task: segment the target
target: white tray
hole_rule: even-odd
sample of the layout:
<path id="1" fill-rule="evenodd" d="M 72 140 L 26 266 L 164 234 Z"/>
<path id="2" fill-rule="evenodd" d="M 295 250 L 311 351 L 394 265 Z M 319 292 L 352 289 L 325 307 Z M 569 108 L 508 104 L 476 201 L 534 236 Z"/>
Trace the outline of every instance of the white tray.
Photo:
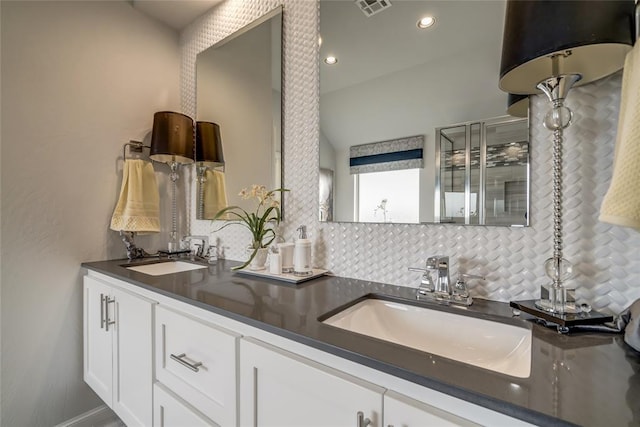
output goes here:
<path id="1" fill-rule="evenodd" d="M 262 270 L 252 270 L 246 269 L 236 270 L 237 273 L 273 279 L 282 281 L 290 283 L 301 283 L 324 275 L 329 271 L 322 269 L 312 269 L 312 274 L 305 276 L 298 276 L 291 273 L 276 274 L 270 273 L 266 268 Z"/>

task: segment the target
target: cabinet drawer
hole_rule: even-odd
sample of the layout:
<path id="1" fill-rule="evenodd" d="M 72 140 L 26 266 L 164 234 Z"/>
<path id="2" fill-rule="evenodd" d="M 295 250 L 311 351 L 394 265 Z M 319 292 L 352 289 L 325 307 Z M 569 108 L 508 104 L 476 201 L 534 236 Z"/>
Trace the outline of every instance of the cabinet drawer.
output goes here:
<path id="1" fill-rule="evenodd" d="M 155 339 L 156 345 L 156 379 L 177 395 L 215 422 L 225 426 L 237 425 L 237 352 L 238 340 L 240 336 L 184 314 L 159 306 L 156 312 Z"/>
<path id="2" fill-rule="evenodd" d="M 218 427 L 218 425 L 214 423 L 178 397 L 174 395 L 160 384 L 156 383 L 153 388 L 154 398 L 154 416 L 153 427 L 209 427 L 213 426 Z"/>
<path id="3" fill-rule="evenodd" d="M 479 427 L 480 425 L 430 405 L 426 403 L 417 401 L 401 394 L 388 390 L 384 396 L 384 421 L 383 425 L 390 427 L 413 426 L 421 426 L 458 427 Z"/>

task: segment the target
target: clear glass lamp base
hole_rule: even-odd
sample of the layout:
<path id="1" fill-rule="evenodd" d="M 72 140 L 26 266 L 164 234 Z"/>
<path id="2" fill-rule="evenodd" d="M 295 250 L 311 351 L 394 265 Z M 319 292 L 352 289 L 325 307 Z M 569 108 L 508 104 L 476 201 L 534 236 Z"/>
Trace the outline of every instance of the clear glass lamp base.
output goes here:
<path id="1" fill-rule="evenodd" d="M 557 314 L 575 314 L 584 311 L 580 308 L 573 302 L 566 302 L 562 304 L 554 303 L 553 301 L 546 299 L 543 299 L 535 301 L 535 305 L 537 308 L 546 312 Z"/>
<path id="2" fill-rule="evenodd" d="M 572 314 L 579 313 L 580 309 L 576 308 L 573 297 L 570 299 L 567 298 L 569 289 L 562 283 L 572 277 L 573 273 L 573 268 L 571 263 L 565 259 L 555 256 L 546 260 L 544 265 L 546 274 L 552 281 L 546 288 L 548 291 L 548 297 L 546 300 L 543 293 L 541 300 L 535 301 L 535 306 L 539 309 L 546 312 L 556 314 Z"/>

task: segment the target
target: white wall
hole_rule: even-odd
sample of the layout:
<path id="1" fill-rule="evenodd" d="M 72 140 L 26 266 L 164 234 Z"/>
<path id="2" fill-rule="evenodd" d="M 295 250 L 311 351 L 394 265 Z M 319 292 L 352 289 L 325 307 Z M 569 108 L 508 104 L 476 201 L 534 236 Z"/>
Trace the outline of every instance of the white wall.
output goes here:
<path id="1" fill-rule="evenodd" d="M 1 1 L 2 81 L 1 163 L 2 219 L 1 323 L 2 351 L 2 426 L 52 426 L 102 404 L 82 379 L 82 262 L 125 256 L 124 249 L 115 232 L 107 228 L 119 192 L 122 145 L 130 139 L 143 139 L 150 130 L 154 111 L 179 109 L 179 51 L 176 33 L 142 15 L 125 2 L 17 2 Z M 166 208 L 166 169 L 157 167 L 164 204 Z M 161 237 L 138 239 L 147 250 L 156 247 Z"/>

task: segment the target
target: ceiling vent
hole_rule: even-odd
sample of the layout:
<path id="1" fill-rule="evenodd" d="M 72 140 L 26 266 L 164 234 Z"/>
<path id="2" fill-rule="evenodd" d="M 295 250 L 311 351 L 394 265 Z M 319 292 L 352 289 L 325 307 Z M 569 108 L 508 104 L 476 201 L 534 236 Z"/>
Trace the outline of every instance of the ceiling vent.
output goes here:
<path id="1" fill-rule="evenodd" d="M 367 17 L 369 17 L 385 9 L 390 8 L 391 4 L 390 0 L 354 0 L 357 5 L 363 12 Z"/>

